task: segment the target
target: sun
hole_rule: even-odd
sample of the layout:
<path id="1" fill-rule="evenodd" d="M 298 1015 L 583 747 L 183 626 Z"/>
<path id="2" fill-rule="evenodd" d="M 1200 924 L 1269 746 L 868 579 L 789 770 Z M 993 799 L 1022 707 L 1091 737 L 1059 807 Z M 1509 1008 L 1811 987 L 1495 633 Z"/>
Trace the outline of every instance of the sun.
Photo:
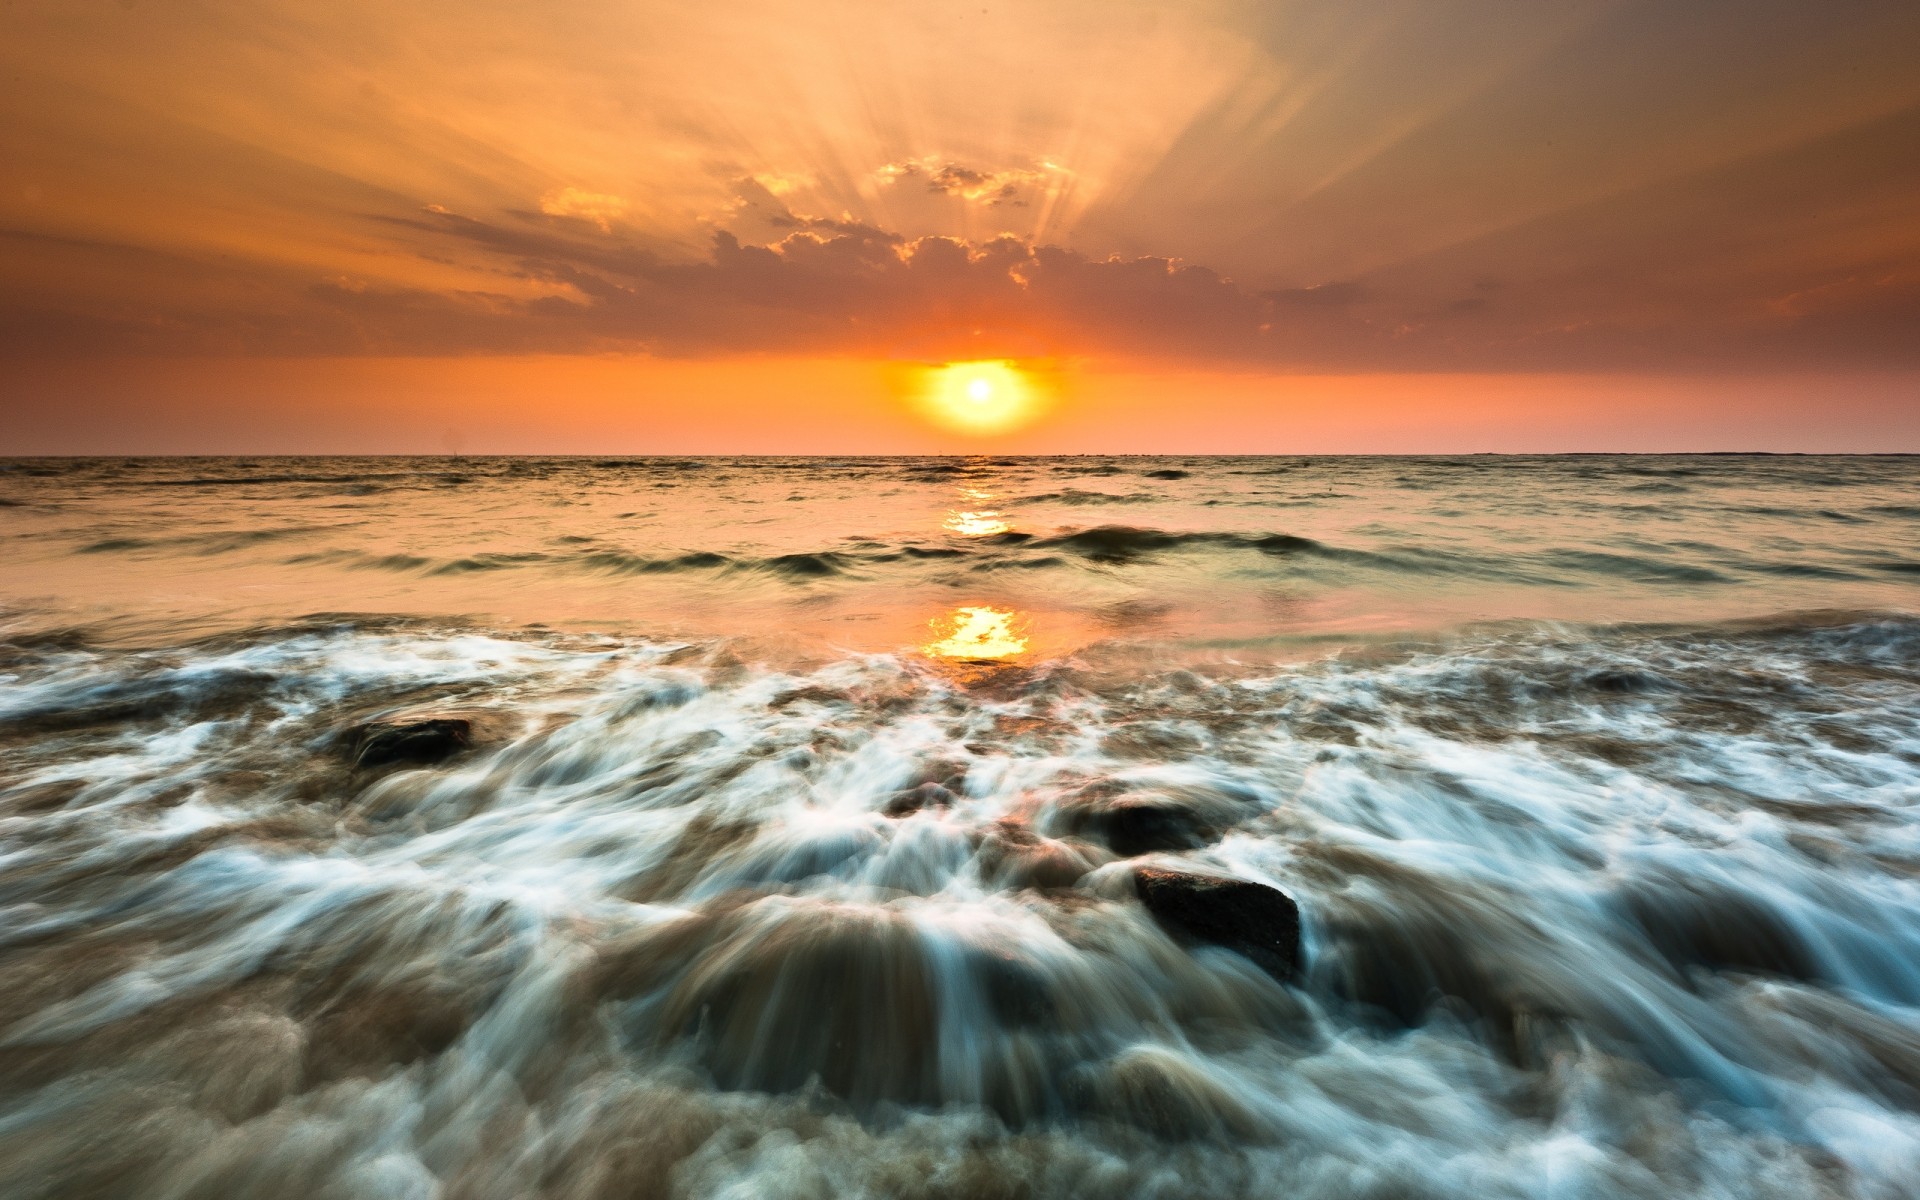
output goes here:
<path id="1" fill-rule="evenodd" d="M 1029 379 L 1014 363 L 1002 359 L 951 363 L 928 369 L 919 393 L 921 406 L 936 423 L 957 432 L 985 436 L 1005 432 L 1026 424 L 1040 414 L 1039 395 Z"/>

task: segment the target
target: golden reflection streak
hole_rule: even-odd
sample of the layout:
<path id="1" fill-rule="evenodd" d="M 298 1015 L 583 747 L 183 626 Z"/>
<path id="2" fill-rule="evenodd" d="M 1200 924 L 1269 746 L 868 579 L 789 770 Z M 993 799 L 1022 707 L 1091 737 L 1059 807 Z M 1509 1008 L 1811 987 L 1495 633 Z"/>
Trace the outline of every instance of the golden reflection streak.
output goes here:
<path id="1" fill-rule="evenodd" d="M 945 529 L 957 535 L 969 537 L 981 537 L 1009 532 L 1011 527 L 997 511 L 950 511 L 943 524 Z"/>
<path id="2" fill-rule="evenodd" d="M 987 606 L 961 606 L 946 616 L 935 618 L 929 622 L 935 633 L 945 634 L 922 648 L 931 657 L 973 661 L 988 661 L 1010 658 L 1025 652 L 1030 640 L 1017 626 L 1015 612 Z"/>

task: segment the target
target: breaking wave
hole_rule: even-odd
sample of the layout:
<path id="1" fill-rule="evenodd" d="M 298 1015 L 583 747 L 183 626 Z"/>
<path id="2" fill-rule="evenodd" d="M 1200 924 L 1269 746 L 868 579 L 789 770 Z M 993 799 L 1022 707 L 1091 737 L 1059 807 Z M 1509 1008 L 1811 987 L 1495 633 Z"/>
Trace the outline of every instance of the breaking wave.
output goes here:
<path id="1" fill-rule="evenodd" d="M 819 1195 L 1902 1195 L 1920 1169 L 1920 622 L 1894 614 L 1829 613 L 1733 624 L 1603 628 L 1515 627 L 1298 663 L 1127 668 L 1075 659 L 961 674 L 913 656 L 868 653 L 785 667 L 740 657 L 732 646 L 324 618 L 175 645 L 116 649 L 77 632 L 15 637 L 1 649 L 0 1168 L 9 1195 Z"/>

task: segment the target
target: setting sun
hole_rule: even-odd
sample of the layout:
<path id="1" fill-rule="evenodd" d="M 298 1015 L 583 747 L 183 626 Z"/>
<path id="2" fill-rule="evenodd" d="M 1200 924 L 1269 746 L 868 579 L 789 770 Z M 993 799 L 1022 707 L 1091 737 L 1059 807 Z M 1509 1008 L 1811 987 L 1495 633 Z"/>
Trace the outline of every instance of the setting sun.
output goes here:
<path id="1" fill-rule="evenodd" d="M 1014 363 L 999 360 L 952 363 L 929 369 L 919 393 L 920 404 L 933 421 L 956 432 L 981 435 L 1005 432 L 1027 423 L 1039 415 L 1039 397 L 1031 381 Z"/>

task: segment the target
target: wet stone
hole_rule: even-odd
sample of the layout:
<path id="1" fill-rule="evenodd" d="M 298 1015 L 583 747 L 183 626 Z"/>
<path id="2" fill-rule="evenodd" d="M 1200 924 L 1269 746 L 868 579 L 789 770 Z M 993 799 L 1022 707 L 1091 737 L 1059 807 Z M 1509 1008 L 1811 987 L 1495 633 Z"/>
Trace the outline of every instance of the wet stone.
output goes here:
<path id="1" fill-rule="evenodd" d="M 1819 979 L 1823 975 L 1814 953 L 1785 916 L 1758 894 L 1702 881 L 1639 881 L 1622 890 L 1615 902 L 1659 956 L 1683 974 L 1691 969 L 1767 975 L 1806 981 Z"/>
<path id="2" fill-rule="evenodd" d="M 985 996 L 990 1009 L 999 1023 L 1008 1027 L 1021 1027 L 1042 1024 L 1056 1017 L 1057 1005 L 1048 986 L 1046 976 L 1031 964 L 1011 954 L 979 953 L 971 961 L 972 972 Z"/>
<path id="3" fill-rule="evenodd" d="M 1599 692 L 1620 695 L 1644 695 L 1676 690 L 1669 681 L 1652 673 L 1628 669 L 1606 669 L 1589 674 L 1584 681 L 1587 687 Z"/>
<path id="4" fill-rule="evenodd" d="M 473 743 L 471 722 L 461 718 L 433 718 L 402 723 L 371 722 L 354 730 L 350 742 L 354 764 L 363 768 L 401 763 L 414 764 L 430 764 L 442 762 L 472 747 Z"/>
<path id="5" fill-rule="evenodd" d="M 1053 891 L 1073 887 L 1102 857 L 1097 848 L 1080 843 L 1041 837 L 1018 822 L 1002 820 L 990 830 L 979 845 L 979 858 L 984 876 L 999 886 Z"/>
<path id="6" fill-rule="evenodd" d="M 1173 801 L 1156 799 L 1123 799 L 1090 811 L 1084 818 L 1085 831 L 1102 841 L 1120 857 L 1133 857 L 1153 852 L 1195 849 L 1208 843 L 1216 832 L 1211 823 L 1190 807 Z"/>
<path id="7" fill-rule="evenodd" d="M 1136 891 L 1143 904 L 1162 926 L 1181 940 L 1221 946 L 1242 955 L 1282 981 L 1293 978 L 1299 969 L 1300 933 L 1298 906 L 1286 893 L 1259 883 L 1144 867 L 1133 874 Z"/>
<path id="8" fill-rule="evenodd" d="M 955 796 L 949 788 L 939 783 L 926 782 L 900 792 L 891 797 L 883 809 L 884 815 L 895 818 L 904 818 L 925 809 L 942 809 L 950 807 L 954 802 Z"/>

